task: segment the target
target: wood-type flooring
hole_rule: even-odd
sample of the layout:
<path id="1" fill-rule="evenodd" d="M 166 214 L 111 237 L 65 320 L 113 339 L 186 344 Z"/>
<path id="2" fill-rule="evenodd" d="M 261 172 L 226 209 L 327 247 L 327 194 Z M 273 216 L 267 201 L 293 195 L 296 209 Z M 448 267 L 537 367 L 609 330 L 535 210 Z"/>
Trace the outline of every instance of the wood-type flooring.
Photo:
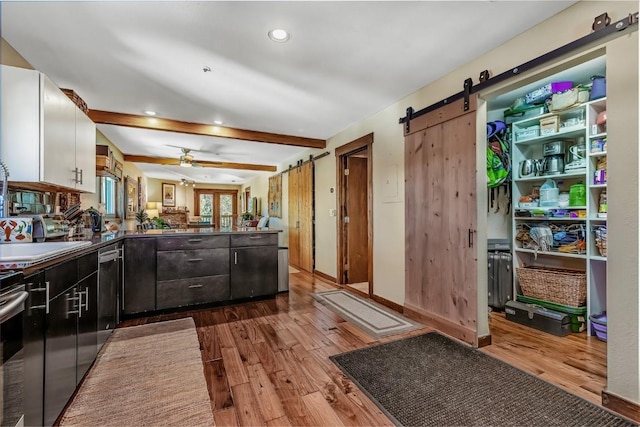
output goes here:
<path id="1" fill-rule="evenodd" d="M 122 322 L 121 327 L 190 316 L 194 318 L 200 342 L 205 375 L 216 425 L 268 426 L 295 425 L 352 426 L 393 425 L 377 406 L 327 358 L 331 355 L 430 331 L 426 328 L 408 333 L 376 340 L 315 301 L 309 294 L 335 288 L 332 284 L 304 272 L 290 274 L 290 291 L 271 299 L 217 308 L 135 319 Z M 509 322 L 499 313 L 492 313 L 490 325 L 493 344 L 482 349 L 482 351 L 599 405 L 601 401 L 600 393 L 606 382 L 606 344 L 583 333 L 561 338 Z"/>

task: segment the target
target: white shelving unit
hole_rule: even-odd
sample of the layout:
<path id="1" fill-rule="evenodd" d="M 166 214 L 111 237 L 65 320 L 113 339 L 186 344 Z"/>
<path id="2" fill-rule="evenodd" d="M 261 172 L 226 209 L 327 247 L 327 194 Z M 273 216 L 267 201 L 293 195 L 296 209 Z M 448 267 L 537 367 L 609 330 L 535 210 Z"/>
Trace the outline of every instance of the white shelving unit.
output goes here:
<path id="1" fill-rule="evenodd" d="M 591 334 L 591 327 L 588 316 L 606 310 L 606 258 L 600 251 L 595 242 L 594 226 L 606 226 L 606 218 L 598 217 L 600 193 L 606 190 L 606 183 L 594 183 L 594 176 L 599 162 L 606 161 L 606 147 L 596 141 L 606 141 L 606 126 L 595 125 L 598 114 L 606 110 L 606 98 L 586 102 L 564 111 L 549 113 L 512 123 L 512 158 L 513 170 L 512 193 L 514 212 L 512 216 L 514 258 L 514 270 L 525 265 L 531 265 L 578 269 L 585 271 L 587 280 L 587 331 Z M 574 253 L 551 251 L 544 252 L 522 247 L 517 238 L 519 227 L 545 223 L 561 225 L 574 224 L 584 229 L 586 245 L 582 251 Z M 515 212 L 519 210 L 530 210 L 533 215 L 540 214 L 539 210 L 552 211 L 559 207 L 519 207 L 519 198 L 533 193 L 534 187 L 542 185 L 548 178 L 555 181 L 560 193 L 569 192 L 571 186 L 580 182 L 586 184 L 586 206 L 570 206 L 561 209 L 573 212 L 576 218 L 535 216 L 527 217 L 517 216 Z M 553 175 L 519 176 L 519 166 L 521 161 L 528 159 L 543 160 L 543 145 L 547 142 L 565 140 L 565 149 L 579 141 L 584 141 L 586 148 L 586 168 Z M 557 115 L 560 126 L 557 132 L 550 134 L 523 139 L 518 137 L 524 129 L 540 125 L 540 120 Z M 521 294 L 519 284 L 515 275 L 515 292 Z M 561 127 L 562 123 L 572 123 L 571 127 Z M 592 145 L 602 147 L 597 151 L 591 149 Z"/>

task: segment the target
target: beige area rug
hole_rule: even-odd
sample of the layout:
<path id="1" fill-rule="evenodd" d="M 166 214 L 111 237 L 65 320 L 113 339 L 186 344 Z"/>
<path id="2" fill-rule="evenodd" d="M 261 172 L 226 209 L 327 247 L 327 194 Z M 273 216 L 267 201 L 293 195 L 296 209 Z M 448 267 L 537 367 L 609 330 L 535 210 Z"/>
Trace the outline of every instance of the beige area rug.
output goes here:
<path id="1" fill-rule="evenodd" d="M 312 293 L 311 296 L 343 318 L 359 327 L 373 337 L 378 338 L 399 334 L 422 328 L 423 326 L 382 305 L 368 299 L 362 298 L 349 292 L 342 290 L 333 290 L 316 293 Z"/>
<path id="2" fill-rule="evenodd" d="M 199 343 L 193 318 L 176 320 L 118 329 L 113 332 L 61 420 L 60 426 L 213 426 L 214 422 L 199 347 Z"/>

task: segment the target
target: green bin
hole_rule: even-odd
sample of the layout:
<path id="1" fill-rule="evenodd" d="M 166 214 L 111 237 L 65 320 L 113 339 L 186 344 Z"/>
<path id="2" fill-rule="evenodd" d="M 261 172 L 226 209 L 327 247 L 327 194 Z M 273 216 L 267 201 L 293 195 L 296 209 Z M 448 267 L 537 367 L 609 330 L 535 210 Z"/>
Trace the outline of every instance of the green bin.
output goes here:
<path id="1" fill-rule="evenodd" d="M 538 305 L 545 308 L 567 314 L 570 318 L 571 324 L 570 330 L 575 333 L 584 331 L 586 328 L 586 318 L 587 308 L 586 306 L 578 307 L 567 306 L 535 298 L 522 295 L 517 295 L 516 300 L 525 303 Z"/>

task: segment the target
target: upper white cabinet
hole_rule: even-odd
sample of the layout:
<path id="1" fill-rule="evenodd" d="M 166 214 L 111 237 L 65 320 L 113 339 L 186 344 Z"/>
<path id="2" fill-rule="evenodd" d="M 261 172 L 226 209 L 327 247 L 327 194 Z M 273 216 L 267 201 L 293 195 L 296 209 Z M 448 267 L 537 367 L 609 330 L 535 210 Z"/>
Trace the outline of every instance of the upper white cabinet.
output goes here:
<path id="1" fill-rule="evenodd" d="M 84 192 L 95 192 L 95 158 L 96 128 L 94 123 L 50 80 L 43 74 L 37 71 L 2 65 L 0 78 L 1 82 L 1 134 L 0 157 L 10 168 L 10 182 L 42 183 Z"/>

